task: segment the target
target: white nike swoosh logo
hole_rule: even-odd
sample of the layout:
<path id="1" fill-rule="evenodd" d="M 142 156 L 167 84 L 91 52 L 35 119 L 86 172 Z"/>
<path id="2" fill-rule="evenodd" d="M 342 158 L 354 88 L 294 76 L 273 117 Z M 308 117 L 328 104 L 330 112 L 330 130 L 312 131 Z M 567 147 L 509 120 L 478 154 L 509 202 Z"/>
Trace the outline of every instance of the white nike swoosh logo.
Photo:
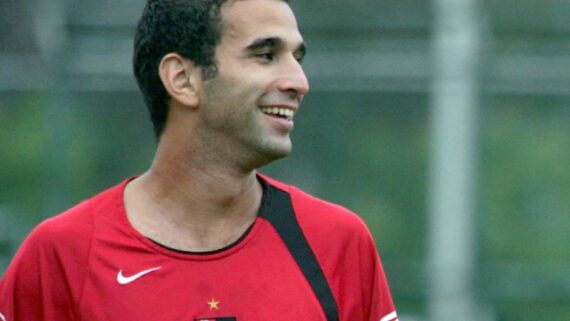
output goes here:
<path id="1" fill-rule="evenodd" d="M 131 276 L 124 276 L 122 270 L 119 271 L 117 275 L 117 282 L 122 285 L 128 284 L 140 278 L 145 275 L 157 270 L 161 268 L 162 267 L 155 267 L 140 272 Z"/>

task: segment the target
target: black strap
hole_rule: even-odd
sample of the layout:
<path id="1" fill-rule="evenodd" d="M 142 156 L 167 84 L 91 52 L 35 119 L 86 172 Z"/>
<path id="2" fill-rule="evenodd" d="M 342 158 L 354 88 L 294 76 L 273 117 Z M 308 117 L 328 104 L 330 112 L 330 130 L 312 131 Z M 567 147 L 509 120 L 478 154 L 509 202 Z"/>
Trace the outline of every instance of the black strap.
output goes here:
<path id="1" fill-rule="evenodd" d="M 339 321 L 337 305 L 331 290 L 322 270 L 300 227 L 292 206 L 291 199 L 289 194 L 266 183 L 264 187 L 264 197 L 267 202 L 263 215 L 274 227 L 286 245 L 317 297 L 323 309 L 328 321 Z"/>

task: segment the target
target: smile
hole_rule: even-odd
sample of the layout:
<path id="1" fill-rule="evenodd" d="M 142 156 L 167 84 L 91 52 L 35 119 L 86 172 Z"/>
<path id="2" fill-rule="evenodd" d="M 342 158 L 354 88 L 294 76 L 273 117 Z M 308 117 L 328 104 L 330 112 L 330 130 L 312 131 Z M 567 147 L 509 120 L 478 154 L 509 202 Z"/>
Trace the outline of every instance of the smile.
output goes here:
<path id="1" fill-rule="evenodd" d="M 289 108 L 277 107 L 264 107 L 260 109 L 263 113 L 271 116 L 278 117 L 288 120 L 292 121 L 295 114 L 295 110 Z"/>

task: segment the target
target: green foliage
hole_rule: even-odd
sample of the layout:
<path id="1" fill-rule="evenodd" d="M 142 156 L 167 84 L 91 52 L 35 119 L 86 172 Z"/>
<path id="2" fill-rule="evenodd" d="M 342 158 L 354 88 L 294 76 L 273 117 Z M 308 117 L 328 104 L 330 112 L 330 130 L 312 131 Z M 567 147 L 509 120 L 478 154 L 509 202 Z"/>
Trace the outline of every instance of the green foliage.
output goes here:
<path id="1" fill-rule="evenodd" d="M 570 250 L 568 252 L 570 219 L 570 161 L 570 108 L 559 106 L 548 106 L 548 101 L 539 107 L 526 101 L 507 101 L 488 112 L 483 118 L 481 171 L 482 242 L 486 248 L 485 255 L 492 259 L 522 261 L 532 263 L 543 262 L 566 263 L 570 262 Z"/>
<path id="2" fill-rule="evenodd" d="M 498 319 L 518 321 L 543 319 L 548 320 L 566 320 L 570 318 L 568 307 L 570 288 L 565 280 L 570 262 L 568 247 L 570 243 L 570 191 L 570 111 L 564 98 L 522 98 L 504 97 L 497 99 L 495 106 L 484 109 L 482 117 L 480 168 L 480 234 L 481 256 L 480 265 L 484 272 L 482 276 L 484 296 L 493 302 Z"/>
<path id="3" fill-rule="evenodd" d="M 42 156 L 46 152 L 43 148 L 45 141 L 45 128 L 42 115 L 42 106 L 43 100 L 41 96 L 29 94 L 25 96 L 15 96 L 0 102 L 0 201 L 0 205 L 9 207 L 11 212 L 26 213 L 23 218 L 28 219 L 28 223 L 36 221 L 40 218 L 35 214 L 40 213 L 41 191 Z"/>

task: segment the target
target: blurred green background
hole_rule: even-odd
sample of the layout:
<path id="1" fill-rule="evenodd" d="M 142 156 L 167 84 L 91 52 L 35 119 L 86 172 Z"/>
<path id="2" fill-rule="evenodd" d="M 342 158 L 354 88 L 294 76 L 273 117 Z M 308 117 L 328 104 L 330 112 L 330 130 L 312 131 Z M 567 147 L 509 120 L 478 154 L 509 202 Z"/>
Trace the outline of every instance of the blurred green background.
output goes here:
<path id="1" fill-rule="evenodd" d="M 312 88 L 296 118 L 293 155 L 260 171 L 352 209 L 364 218 L 375 236 L 402 321 L 436 320 L 570 320 L 570 49 L 570 0 L 351 0 L 299 0 L 292 3 L 309 49 L 305 66 Z M 129 68 L 133 29 L 144 0 L 0 1 L 0 72 L 0 273 L 4 270 L 22 239 L 37 223 L 124 179 L 147 170 L 155 148 L 150 122 Z M 451 98 L 450 108 L 471 110 L 470 118 L 451 121 L 471 135 L 450 152 L 469 146 L 465 188 L 467 231 L 465 257 L 449 275 L 462 275 L 458 292 L 447 291 L 461 299 L 461 305 L 440 295 L 437 284 L 444 283 L 430 267 L 434 251 L 438 233 L 447 233 L 432 222 L 437 213 L 434 199 L 446 200 L 446 193 L 438 194 L 439 161 L 447 156 L 436 151 L 443 140 L 456 138 L 456 133 L 439 126 L 441 96 Z M 454 318 L 437 317 L 444 307 L 456 311 Z"/>

